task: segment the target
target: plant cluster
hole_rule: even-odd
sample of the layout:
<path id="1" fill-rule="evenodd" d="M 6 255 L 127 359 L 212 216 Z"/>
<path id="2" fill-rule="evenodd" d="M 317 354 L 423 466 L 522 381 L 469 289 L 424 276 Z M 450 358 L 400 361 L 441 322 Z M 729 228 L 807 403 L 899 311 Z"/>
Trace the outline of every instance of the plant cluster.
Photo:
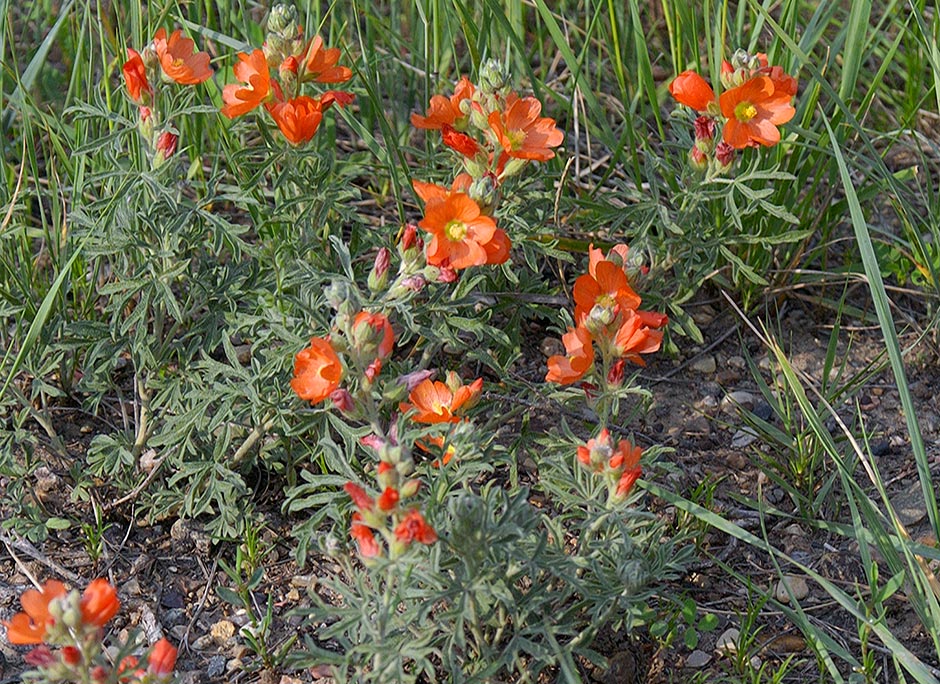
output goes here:
<path id="1" fill-rule="evenodd" d="M 3 623 L 7 629 L 7 638 L 11 644 L 36 646 L 24 658 L 34 669 L 24 674 L 28 681 L 40 684 L 114 684 L 160 684 L 172 680 L 177 651 L 164 637 L 147 649 L 146 666 L 132 653 L 138 646 L 134 641 L 119 645 L 117 659 L 110 661 L 103 642 L 104 627 L 117 613 L 120 607 L 116 589 L 106 579 L 100 578 L 91 582 L 81 594 L 56 580 L 47 580 L 40 589 L 27 590 L 21 597 L 22 611 Z"/>

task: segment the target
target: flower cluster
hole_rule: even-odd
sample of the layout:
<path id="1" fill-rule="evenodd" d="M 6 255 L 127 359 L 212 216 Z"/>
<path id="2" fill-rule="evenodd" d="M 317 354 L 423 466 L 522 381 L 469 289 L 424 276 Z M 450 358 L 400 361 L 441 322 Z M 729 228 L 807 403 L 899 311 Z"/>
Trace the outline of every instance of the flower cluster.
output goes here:
<path id="1" fill-rule="evenodd" d="M 614 504 L 624 501 L 643 472 L 640 466 L 642 449 L 623 439 L 615 446 L 607 429 L 603 428 L 596 438 L 589 439 L 587 443 L 578 447 L 577 458 L 580 465 L 591 472 L 604 477 L 608 487 L 608 503 Z"/>
<path id="2" fill-rule="evenodd" d="M 374 472 L 379 495 L 373 497 L 357 483 L 350 482 L 344 487 L 355 505 L 350 532 L 362 558 L 368 560 L 387 553 L 389 558 L 397 558 L 415 542 L 432 545 L 437 539 L 436 532 L 426 521 L 414 499 L 420 488 L 410 445 L 399 440 L 399 418 L 393 415 L 386 423 L 387 413 L 383 407 L 397 407 L 403 413 L 411 412 L 414 422 L 436 423 L 460 420 L 455 416 L 463 408 L 468 408 L 479 393 L 482 380 L 471 386 L 449 389 L 442 383 L 433 383 L 431 371 L 419 370 L 397 378 L 384 378 L 381 374 L 384 364 L 395 350 L 396 334 L 388 315 L 382 311 L 365 310 L 359 303 L 363 297 L 354 284 L 336 281 L 327 289 L 327 299 L 336 311 L 330 336 L 311 338 L 310 345 L 296 354 L 291 387 L 300 398 L 318 404 L 329 398 L 346 420 L 367 424 L 372 430 L 360 443 L 378 459 Z M 391 253 L 386 247 L 380 250 L 367 280 L 373 295 L 382 292 L 387 299 L 409 296 L 422 288 L 426 280 L 419 268 L 423 266 L 416 226 L 407 226 L 399 243 L 400 266 L 397 278 L 389 284 Z M 411 403 L 401 402 L 407 395 Z"/>
<path id="3" fill-rule="evenodd" d="M 177 29 L 167 37 L 165 28 L 159 28 L 149 45 L 140 52 L 127 47 L 128 59 L 122 70 L 128 95 L 139 108 L 138 127 L 143 138 L 154 152 L 153 164 L 156 169 L 175 154 L 179 137 L 178 131 L 161 113 L 166 110 L 161 84 L 195 85 L 203 82 L 212 76 L 213 71 L 209 64 L 209 55 L 204 52 L 196 52 L 194 42 Z"/>
<path id="4" fill-rule="evenodd" d="M 304 39 L 302 28 L 298 25 L 296 11 L 292 6 L 278 5 L 273 8 L 268 20 L 266 41 L 263 49 L 256 49 L 249 53 L 239 53 L 233 71 L 240 84 L 229 84 L 224 87 L 222 97 L 224 104 L 220 113 L 231 119 L 244 115 L 263 105 L 287 140 L 294 145 L 303 145 L 313 138 L 323 118 L 323 113 L 334 104 L 345 106 L 353 101 L 354 96 L 349 92 L 328 90 L 316 97 L 303 94 L 302 87 L 304 83 L 333 84 L 351 80 L 352 72 L 348 67 L 338 65 L 340 50 L 336 48 L 326 48 L 321 37 L 317 36 L 308 41 Z"/>
<path id="5" fill-rule="evenodd" d="M 58 580 L 47 580 L 40 590 L 30 589 L 21 596 L 22 612 L 16 614 L 5 624 L 9 643 L 37 646 L 25 656 L 27 663 L 36 668 L 39 679 L 44 682 L 113 682 L 112 669 L 106 663 L 102 641 L 102 629 L 118 612 L 120 605 L 115 588 L 104 579 L 100 578 L 91 582 L 81 595 L 76 590 L 70 591 Z M 160 639 L 149 651 L 146 668 L 140 667 L 137 658 L 129 656 L 120 661 L 117 670 L 121 682 L 129 684 L 155 684 L 170 680 L 178 651 L 165 639 Z"/>
<path id="6" fill-rule="evenodd" d="M 425 115 L 412 114 L 411 121 L 415 128 L 440 131 L 444 144 L 456 153 L 462 169 L 450 188 L 414 181 L 415 191 L 425 204 L 425 218 L 418 224 L 431 235 L 427 256 L 429 265 L 457 270 L 479 265 L 504 263 L 509 257 L 510 241 L 506 233 L 498 228 L 493 218 L 505 180 L 517 174 L 530 162 L 552 159 L 565 134 L 556 127 L 553 119 L 541 116 L 542 104 L 532 96 L 521 97 L 508 86 L 508 76 L 498 61 L 490 60 L 481 67 L 479 86 L 464 76 L 459 80 L 452 96 L 434 95 Z"/>
<path id="7" fill-rule="evenodd" d="M 619 386 L 623 379 L 625 361 L 646 365 L 641 355 L 658 351 L 663 335 L 661 328 L 669 322 L 665 314 L 638 310 L 642 299 L 632 288 L 628 276 L 628 246 L 621 244 L 612 248 L 606 257 L 600 249 L 590 246 L 588 273 L 581 275 L 575 282 L 573 291 L 575 302 L 575 326 L 561 337 L 567 354 L 553 356 L 548 359 L 548 370 L 546 381 L 566 385 L 581 381 L 593 368 L 600 382 L 612 386 Z M 596 373 L 595 356 L 595 344 L 601 357 L 601 373 Z"/>
<path id="8" fill-rule="evenodd" d="M 791 120 L 796 112 L 791 102 L 797 91 L 797 81 L 778 66 L 769 66 L 766 54 L 751 55 L 741 49 L 734 53 L 731 62 L 722 61 L 720 77 L 723 89 L 719 97 L 702 76 L 693 71 L 686 71 L 678 75 L 669 86 L 670 92 L 678 102 L 694 109 L 699 115 L 694 123 L 695 141 L 690 153 L 691 164 L 702 171 L 711 165 L 717 172 L 724 172 L 731 168 L 737 150 L 752 147 L 776 145 L 780 140 L 779 126 Z M 721 129 L 720 141 L 716 139 L 719 125 Z"/>

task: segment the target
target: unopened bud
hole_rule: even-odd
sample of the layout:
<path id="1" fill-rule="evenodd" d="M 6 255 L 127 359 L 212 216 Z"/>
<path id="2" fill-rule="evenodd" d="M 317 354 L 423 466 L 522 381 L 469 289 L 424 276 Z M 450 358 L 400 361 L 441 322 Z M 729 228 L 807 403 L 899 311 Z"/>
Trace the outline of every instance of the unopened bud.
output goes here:
<path id="1" fill-rule="evenodd" d="M 609 371 L 607 377 L 607 382 L 610 387 L 620 387 L 623 382 L 625 371 L 625 361 L 622 359 L 618 359 L 612 366 Z"/>
<path id="2" fill-rule="evenodd" d="M 336 408 L 344 414 L 350 414 L 354 409 L 354 403 L 350 392 L 344 388 L 340 388 L 335 390 L 330 394 L 330 398 Z"/>
<path id="3" fill-rule="evenodd" d="M 596 304 L 590 311 L 584 323 L 585 327 L 592 335 L 597 336 L 607 329 L 616 317 L 617 313 L 613 307 L 600 304 Z"/>
<path id="4" fill-rule="evenodd" d="M 415 292 L 419 292 L 427 285 L 427 280 L 422 274 L 417 274 L 402 280 L 401 285 L 406 289 Z"/>
<path id="5" fill-rule="evenodd" d="M 154 121 L 153 112 L 149 107 L 141 106 L 139 110 L 138 130 L 143 138 L 149 146 L 153 144 Z"/>
<path id="6" fill-rule="evenodd" d="M 503 90 L 509 84 L 509 75 L 508 70 L 498 59 L 489 59 L 481 66 L 479 79 L 481 92 L 486 95 L 496 94 Z"/>
<path id="7" fill-rule="evenodd" d="M 723 141 L 715 147 L 715 158 L 719 172 L 725 172 L 730 170 L 735 158 L 735 149 L 729 144 Z"/>
<path id="8" fill-rule="evenodd" d="M 373 292 L 378 292 L 382 290 L 386 287 L 388 280 L 388 273 L 390 265 L 390 251 L 387 247 L 382 247 L 377 254 L 374 263 L 373 268 L 370 273 L 367 281 L 369 289 Z"/>
<path id="9" fill-rule="evenodd" d="M 453 283 L 458 279 L 458 275 L 455 269 L 448 264 L 440 266 L 438 271 L 437 282 L 442 283 Z"/>
<path id="10" fill-rule="evenodd" d="M 472 182 L 468 191 L 468 195 L 480 206 L 481 212 L 485 215 L 491 215 L 497 204 L 499 199 L 499 185 L 496 177 L 492 174 L 487 174 L 482 177 L 476 179 Z"/>
<path id="11" fill-rule="evenodd" d="M 513 177 L 522 171 L 528 162 L 528 160 L 519 158 L 511 158 L 505 165 L 503 170 L 498 177 L 502 180 Z"/>
<path id="12" fill-rule="evenodd" d="M 400 489 L 400 494 L 402 498 L 409 498 L 415 495 L 418 491 L 420 487 L 420 481 L 416 479 L 412 479 L 405 482 Z"/>
<path id="13" fill-rule="evenodd" d="M 297 20 L 298 16 L 296 8 L 292 5 L 280 3 L 273 7 L 267 21 L 267 32 L 278 34 L 287 38 L 293 38 L 299 31 Z"/>
<path id="14" fill-rule="evenodd" d="M 428 379 L 434 375 L 434 371 L 425 369 L 425 370 L 414 371 L 410 373 L 397 377 L 397 383 L 402 384 L 406 388 L 409 393 L 422 382 Z"/>
<path id="15" fill-rule="evenodd" d="M 698 116 L 693 123 L 696 141 L 709 141 L 713 140 L 715 136 L 716 126 L 715 120 L 711 117 L 705 116 Z"/>
<path id="16" fill-rule="evenodd" d="M 709 160 L 706 154 L 701 149 L 698 144 L 694 144 L 690 150 L 689 155 L 690 166 L 697 171 L 704 171 L 708 166 Z"/>
<path id="17" fill-rule="evenodd" d="M 169 131 L 164 131 L 158 138 L 156 142 L 155 149 L 156 150 L 153 162 L 153 166 L 155 169 L 160 167 L 171 157 L 176 153 L 179 136 Z"/>

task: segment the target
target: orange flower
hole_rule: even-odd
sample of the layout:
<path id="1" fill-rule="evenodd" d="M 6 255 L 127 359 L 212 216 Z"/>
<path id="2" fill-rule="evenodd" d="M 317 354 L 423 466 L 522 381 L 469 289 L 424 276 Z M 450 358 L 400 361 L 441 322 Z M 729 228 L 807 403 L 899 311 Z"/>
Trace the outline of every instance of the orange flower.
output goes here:
<path id="1" fill-rule="evenodd" d="M 21 645 L 42 643 L 47 628 L 53 621 L 48 609 L 50 602 L 65 595 L 67 591 L 65 585 L 56 580 L 47 580 L 40 590 L 30 589 L 22 594 L 20 601 L 25 612 L 16 613 L 10 620 L 3 622 L 7 629 L 7 638 L 10 643 Z"/>
<path id="2" fill-rule="evenodd" d="M 624 498 L 628 495 L 635 483 L 643 473 L 640 464 L 642 449 L 625 440 L 621 440 L 617 450 L 610 460 L 610 467 L 614 470 L 622 469 L 615 494 L 615 498 Z"/>
<path id="3" fill-rule="evenodd" d="M 178 652 L 167 639 L 162 638 L 154 644 L 148 657 L 148 671 L 158 676 L 167 676 L 172 672 L 176 662 Z"/>
<path id="4" fill-rule="evenodd" d="M 533 97 L 526 97 L 512 101 L 505 113 L 496 111 L 490 113 L 488 119 L 491 130 L 497 142 L 510 157 L 540 161 L 545 161 L 555 156 L 554 151 L 549 148 L 560 146 L 564 139 L 564 133 L 556 127 L 554 119 L 539 116 L 542 108 L 541 102 Z"/>
<path id="5" fill-rule="evenodd" d="M 597 264 L 605 260 L 618 264 L 625 269 L 629 252 L 629 246 L 621 243 L 614 246 L 610 249 L 606 257 L 601 249 L 595 248 L 593 244 L 589 244 L 589 266 L 588 271 L 590 275 L 595 276 Z"/>
<path id="6" fill-rule="evenodd" d="M 139 104 L 144 104 L 144 99 L 142 95 L 146 94 L 148 102 L 153 92 L 146 75 L 146 70 L 141 55 L 135 50 L 127 48 L 128 60 L 123 66 L 122 70 L 127 90 L 129 95 L 133 101 Z"/>
<path id="7" fill-rule="evenodd" d="M 652 329 L 644 324 L 644 317 L 632 310 L 626 310 L 623 315 L 623 321 L 616 333 L 614 339 L 614 351 L 619 357 L 627 359 L 641 366 L 646 365 L 640 354 L 652 353 L 659 349 L 662 341 L 663 335 L 662 331 Z"/>
<path id="8" fill-rule="evenodd" d="M 759 75 L 736 87 L 722 93 L 719 99 L 722 115 L 728 118 L 723 130 L 723 140 L 736 149 L 761 145 L 772 146 L 779 142 L 780 134 L 777 126 L 787 122 L 795 115 L 795 110 L 790 103 L 792 92 L 796 86 L 794 79 L 785 80 L 781 71 L 776 82 L 768 75 Z M 780 90 L 776 90 L 779 82 Z"/>
<path id="9" fill-rule="evenodd" d="M 375 539 L 374 531 L 366 525 L 361 523 L 362 517 L 358 512 L 354 512 L 352 518 L 352 522 L 350 532 L 352 538 L 356 541 L 360 555 L 364 558 L 371 558 L 380 555 L 381 551 Z"/>
<path id="10" fill-rule="evenodd" d="M 466 194 L 450 192 L 444 200 L 432 200 L 427 203 L 424 218 L 417 224 L 432 235 L 426 253 L 428 265 L 443 265 L 447 260 L 452 268 L 459 269 L 486 264 L 489 258 L 484 246 L 492 240 L 497 229 L 494 221 L 491 217 L 483 215 L 478 204 Z"/>
<path id="11" fill-rule="evenodd" d="M 99 578 L 92 581 L 84 591 L 81 600 L 82 623 L 103 627 L 119 611 L 120 603 L 117 597 L 116 589 L 104 578 Z"/>
<path id="12" fill-rule="evenodd" d="M 269 68 L 263 50 L 257 49 L 250 54 L 240 52 L 237 56 L 239 61 L 233 68 L 234 76 L 248 86 L 246 87 L 236 84 L 228 84 L 224 86 L 222 97 L 224 104 L 221 110 L 222 114 L 231 119 L 249 112 L 256 108 L 270 97 L 271 84 Z"/>
<path id="13" fill-rule="evenodd" d="M 302 95 L 285 102 L 268 103 L 266 106 L 285 138 L 294 145 L 298 145 L 308 142 L 315 134 L 322 120 L 322 110 L 320 101 L 305 95 Z"/>
<path id="14" fill-rule="evenodd" d="M 709 106 L 714 104 L 716 100 L 714 91 L 701 75 L 691 70 L 687 70 L 678 75 L 670 84 L 669 91 L 678 102 L 700 112 L 708 111 Z"/>
<path id="15" fill-rule="evenodd" d="M 411 417 L 415 422 L 433 424 L 447 422 L 458 422 L 460 419 L 457 414 L 469 401 L 471 407 L 481 393 L 483 382 L 482 378 L 478 378 L 472 384 L 459 386 L 454 392 L 446 383 L 427 379 L 417 385 L 409 395 L 410 404 L 403 402 L 399 407 L 403 413 L 414 409 L 417 413 Z"/>
<path id="16" fill-rule="evenodd" d="M 493 235 L 492 239 L 483 246 L 486 253 L 486 265 L 496 265 L 501 264 L 507 261 L 510 253 L 511 243 L 507 234 L 502 230 L 497 228 Z"/>
<path id="17" fill-rule="evenodd" d="M 614 316 L 620 311 L 638 308 L 642 300 L 632 288 L 623 267 L 607 260 L 594 261 L 593 271 L 581 276 L 575 281 L 573 292 L 576 305 L 575 312 L 575 320 L 578 325 L 582 324 L 594 307 L 598 305 L 609 308 Z"/>
<path id="18" fill-rule="evenodd" d="M 442 95 L 435 95 L 431 97 L 429 109 L 424 117 L 415 113 L 411 114 L 411 123 L 415 128 L 431 130 L 440 130 L 445 125 L 451 126 L 455 128 L 462 128 L 469 114 L 462 111 L 461 104 L 464 100 L 471 100 L 475 91 L 474 85 L 464 75 L 457 84 L 453 95 L 449 98 Z"/>
<path id="19" fill-rule="evenodd" d="M 594 358 L 591 333 L 581 326 L 574 328 L 569 328 L 567 333 L 561 337 L 567 352 L 566 356 L 555 355 L 548 359 L 548 372 L 545 378 L 546 382 L 552 382 L 563 385 L 567 385 L 581 380 L 593 364 Z"/>
<path id="20" fill-rule="evenodd" d="M 323 48 L 323 39 L 317 35 L 309 45 L 303 59 L 305 66 L 304 80 L 312 80 L 319 83 L 340 83 L 350 80 L 353 72 L 346 66 L 336 66 L 340 56 L 340 48 Z"/>
<path id="21" fill-rule="evenodd" d="M 167 40 L 165 29 L 160 28 L 154 36 L 153 47 L 157 55 L 164 74 L 171 80 L 182 85 L 194 85 L 203 82 L 212 76 L 213 71 L 209 65 L 209 55 L 204 52 L 194 52 L 195 44 L 191 39 L 183 37 L 180 29 L 175 30 Z"/>
<path id="22" fill-rule="evenodd" d="M 343 367 L 336 353 L 328 340 L 321 338 L 312 338 L 309 347 L 298 353 L 295 358 L 294 377 L 291 381 L 291 387 L 299 397 L 312 403 L 317 403 L 325 399 L 338 387 L 343 375 Z"/>
<path id="23" fill-rule="evenodd" d="M 425 520 L 420 512 L 416 510 L 410 510 L 396 528 L 394 532 L 397 540 L 407 544 L 416 541 L 428 545 L 436 542 L 438 538 L 435 531 Z"/>

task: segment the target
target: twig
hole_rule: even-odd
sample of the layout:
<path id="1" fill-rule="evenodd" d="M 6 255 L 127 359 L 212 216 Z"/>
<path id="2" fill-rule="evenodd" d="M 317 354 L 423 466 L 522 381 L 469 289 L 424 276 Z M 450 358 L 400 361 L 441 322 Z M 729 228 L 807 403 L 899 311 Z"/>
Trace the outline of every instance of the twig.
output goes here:
<path id="1" fill-rule="evenodd" d="M 13 551 L 14 547 L 39 563 L 44 565 L 75 584 L 82 584 L 82 578 L 54 561 L 48 558 L 31 543 L 14 532 L 17 538 L 12 539 L 0 531 L 0 539 L 19 568 L 38 589 L 42 585 L 33 575 Z"/>

